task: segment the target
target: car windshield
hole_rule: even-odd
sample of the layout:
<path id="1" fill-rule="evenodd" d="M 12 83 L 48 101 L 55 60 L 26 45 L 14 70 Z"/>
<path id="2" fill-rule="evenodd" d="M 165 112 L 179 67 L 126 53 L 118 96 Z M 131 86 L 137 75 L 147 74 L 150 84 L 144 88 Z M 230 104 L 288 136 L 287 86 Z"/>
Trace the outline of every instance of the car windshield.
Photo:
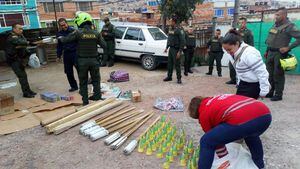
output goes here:
<path id="1" fill-rule="evenodd" d="M 159 28 L 148 28 L 148 29 L 154 40 L 166 40 L 167 38 L 167 36 L 163 33 L 161 32 Z"/>

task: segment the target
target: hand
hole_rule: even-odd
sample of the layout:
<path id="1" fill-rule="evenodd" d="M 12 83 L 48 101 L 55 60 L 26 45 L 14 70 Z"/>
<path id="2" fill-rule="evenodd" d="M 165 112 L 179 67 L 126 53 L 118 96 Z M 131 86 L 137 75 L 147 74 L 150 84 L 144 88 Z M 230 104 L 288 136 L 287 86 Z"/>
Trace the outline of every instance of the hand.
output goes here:
<path id="1" fill-rule="evenodd" d="M 166 48 L 164 51 L 164 53 L 167 53 L 168 49 Z"/>
<path id="2" fill-rule="evenodd" d="M 107 32 L 103 32 L 103 34 L 105 37 L 108 33 Z"/>
<path id="3" fill-rule="evenodd" d="M 286 53 L 291 49 L 289 47 L 283 47 L 278 50 L 282 53 Z"/>
<path id="4" fill-rule="evenodd" d="M 182 52 L 178 52 L 176 56 L 177 61 L 179 58 L 180 60 L 181 53 Z"/>

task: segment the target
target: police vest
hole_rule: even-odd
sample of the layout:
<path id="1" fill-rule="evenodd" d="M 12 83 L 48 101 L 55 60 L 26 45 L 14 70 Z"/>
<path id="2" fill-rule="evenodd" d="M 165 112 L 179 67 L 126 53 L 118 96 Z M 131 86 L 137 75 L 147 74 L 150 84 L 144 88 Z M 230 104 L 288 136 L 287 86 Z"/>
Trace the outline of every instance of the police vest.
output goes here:
<path id="1" fill-rule="evenodd" d="M 78 58 L 96 58 L 98 55 L 98 50 L 97 43 L 99 34 L 95 31 L 91 29 L 81 29 L 79 32 L 78 50 L 77 52 L 78 54 Z"/>
<path id="2" fill-rule="evenodd" d="M 104 25 L 102 29 L 102 33 L 106 32 L 107 33 L 111 33 L 112 31 L 112 29 L 114 29 L 113 25 L 109 24 L 111 25 Z M 115 40 L 114 39 L 114 37 L 104 36 L 102 37 L 107 41 Z"/>
<path id="3" fill-rule="evenodd" d="M 290 42 L 291 38 L 286 31 L 285 31 L 287 27 L 288 27 L 293 24 L 289 22 L 277 27 L 276 27 L 275 23 L 274 26 L 270 29 L 269 34 L 266 41 L 267 46 L 273 48 L 280 48 L 288 46 Z"/>
<path id="4" fill-rule="evenodd" d="M 222 48 L 222 44 L 220 39 L 213 38 L 211 41 L 210 50 L 212 52 L 219 52 L 223 51 Z"/>
<path id="5" fill-rule="evenodd" d="M 168 44 L 170 47 L 179 48 L 180 48 L 180 33 L 176 32 L 179 31 L 177 28 L 175 29 L 171 29 L 168 34 Z"/>
<path id="6" fill-rule="evenodd" d="M 187 40 L 186 45 L 188 47 L 193 47 L 193 49 L 196 45 L 196 40 L 195 35 L 190 34 L 186 34 L 187 38 L 185 39 Z"/>

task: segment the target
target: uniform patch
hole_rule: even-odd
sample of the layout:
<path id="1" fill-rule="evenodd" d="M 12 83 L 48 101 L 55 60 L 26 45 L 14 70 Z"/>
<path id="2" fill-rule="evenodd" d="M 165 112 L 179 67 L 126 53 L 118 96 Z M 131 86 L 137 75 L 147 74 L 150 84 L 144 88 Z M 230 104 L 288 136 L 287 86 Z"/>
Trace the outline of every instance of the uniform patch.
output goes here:
<path id="1" fill-rule="evenodd" d="M 275 34 L 279 33 L 278 32 L 278 30 L 273 28 L 272 29 L 271 28 L 269 32 Z"/>
<path id="2" fill-rule="evenodd" d="M 172 31 L 169 31 L 169 34 L 174 34 L 176 32 Z"/>
<path id="3" fill-rule="evenodd" d="M 188 36 L 191 38 L 195 38 L 196 37 L 192 35 Z"/>
<path id="4" fill-rule="evenodd" d="M 84 39 L 95 39 L 96 37 L 96 35 L 94 34 L 83 34 L 82 37 Z"/>

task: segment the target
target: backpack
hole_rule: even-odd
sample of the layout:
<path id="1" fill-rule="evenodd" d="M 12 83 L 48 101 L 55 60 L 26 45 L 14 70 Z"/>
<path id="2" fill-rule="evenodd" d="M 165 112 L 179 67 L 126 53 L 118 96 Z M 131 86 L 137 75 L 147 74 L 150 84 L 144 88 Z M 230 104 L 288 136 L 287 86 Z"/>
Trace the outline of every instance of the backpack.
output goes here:
<path id="1" fill-rule="evenodd" d="M 124 82 L 129 81 L 129 73 L 125 72 L 127 71 L 120 70 L 116 70 L 118 71 L 114 71 L 110 73 L 110 80 L 109 78 L 108 82 Z"/>

